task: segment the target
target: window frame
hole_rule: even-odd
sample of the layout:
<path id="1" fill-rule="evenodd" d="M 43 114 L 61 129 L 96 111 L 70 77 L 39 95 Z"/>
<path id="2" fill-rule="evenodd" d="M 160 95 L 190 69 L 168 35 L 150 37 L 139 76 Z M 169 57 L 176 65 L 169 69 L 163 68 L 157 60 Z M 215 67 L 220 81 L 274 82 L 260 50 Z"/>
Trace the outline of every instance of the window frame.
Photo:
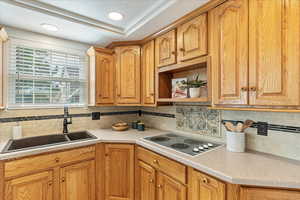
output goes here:
<path id="1" fill-rule="evenodd" d="M 21 38 L 15 37 L 10 37 L 6 43 L 4 49 L 4 57 L 5 57 L 3 73 L 5 77 L 3 81 L 4 87 L 4 105 L 5 109 L 9 110 L 28 109 L 49 109 L 62 108 L 66 105 L 70 107 L 77 108 L 84 108 L 88 107 L 88 62 L 86 53 L 86 49 L 70 47 L 61 43 L 57 44 L 52 44 L 44 42 L 29 40 Z M 9 102 L 9 87 L 11 86 L 9 83 L 9 76 L 10 64 L 11 60 L 10 53 L 12 47 L 12 42 L 25 46 L 36 49 L 44 49 L 52 51 L 55 51 L 63 53 L 72 54 L 84 57 L 83 61 L 84 79 L 84 86 L 83 93 L 82 97 L 83 99 L 82 103 L 77 104 L 63 104 L 65 103 L 57 104 L 30 104 L 26 105 L 22 104 L 14 104 Z M 14 88 L 14 92 L 16 91 Z"/>

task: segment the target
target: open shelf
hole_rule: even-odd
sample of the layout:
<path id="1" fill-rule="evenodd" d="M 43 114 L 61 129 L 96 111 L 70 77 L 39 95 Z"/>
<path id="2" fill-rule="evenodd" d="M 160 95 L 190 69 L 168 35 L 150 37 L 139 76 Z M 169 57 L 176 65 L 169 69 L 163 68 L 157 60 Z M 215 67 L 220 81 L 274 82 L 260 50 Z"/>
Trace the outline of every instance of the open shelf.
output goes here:
<path id="1" fill-rule="evenodd" d="M 157 93 L 158 95 L 157 102 L 173 103 L 178 102 L 197 103 L 201 102 L 201 103 L 210 101 L 210 61 L 210 56 L 203 56 L 205 57 L 196 58 L 192 60 L 177 64 L 169 66 L 159 68 L 157 72 L 158 79 L 157 86 Z M 194 98 L 187 97 L 185 98 L 172 98 L 172 80 L 180 78 L 187 78 L 189 81 L 197 75 L 199 75 L 199 80 L 207 80 L 207 86 L 205 90 L 201 89 L 202 95 L 200 93 L 200 97 Z"/>

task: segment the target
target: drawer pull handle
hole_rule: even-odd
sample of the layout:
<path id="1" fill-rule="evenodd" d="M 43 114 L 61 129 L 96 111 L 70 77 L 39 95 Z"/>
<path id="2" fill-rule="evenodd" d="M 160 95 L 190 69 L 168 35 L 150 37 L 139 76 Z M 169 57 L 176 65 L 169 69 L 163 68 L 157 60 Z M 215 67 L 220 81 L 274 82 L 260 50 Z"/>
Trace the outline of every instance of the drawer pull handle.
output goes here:
<path id="1" fill-rule="evenodd" d="M 158 160 L 154 159 L 156 160 L 153 160 L 153 163 L 158 165 L 159 164 Z"/>
<path id="2" fill-rule="evenodd" d="M 258 89 L 255 87 L 250 87 L 250 91 L 256 92 L 255 91 Z"/>
<path id="3" fill-rule="evenodd" d="M 152 182 L 155 180 L 151 179 L 149 181 L 150 183 L 154 183 Z"/>
<path id="4" fill-rule="evenodd" d="M 61 161 L 60 160 L 59 158 L 55 158 L 55 162 L 57 163 Z"/>
<path id="5" fill-rule="evenodd" d="M 48 186 L 52 186 L 52 181 L 49 181 L 48 184 Z"/>
<path id="6" fill-rule="evenodd" d="M 160 188 L 162 188 L 162 185 L 159 184 L 157 187 Z"/>
<path id="7" fill-rule="evenodd" d="M 206 178 L 203 178 L 202 181 L 203 183 L 208 184 L 209 182 L 210 181 Z"/>
<path id="8" fill-rule="evenodd" d="M 248 88 L 247 87 L 243 87 L 242 86 L 241 91 L 248 91 Z"/>
<path id="9" fill-rule="evenodd" d="M 184 52 L 186 50 L 184 48 L 180 48 L 180 51 Z"/>
<path id="10" fill-rule="evenodd" d="M 61 182 L 65 182 L 65 178 L 63 177 L 61 181 Z"/>
<path id="11" fill-rule="evenodd" d="M 174 51 L 171 52 L 172 55 L 176 55 L 176 52 Z"/>

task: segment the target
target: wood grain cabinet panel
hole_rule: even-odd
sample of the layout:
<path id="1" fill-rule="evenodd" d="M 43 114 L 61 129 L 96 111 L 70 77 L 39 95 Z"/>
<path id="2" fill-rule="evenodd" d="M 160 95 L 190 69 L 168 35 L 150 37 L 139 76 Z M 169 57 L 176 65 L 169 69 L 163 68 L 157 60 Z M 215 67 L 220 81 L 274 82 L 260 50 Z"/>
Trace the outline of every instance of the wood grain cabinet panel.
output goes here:
<path id="1" fill-rule="evenodd" d="M 208 33 L 207 28 L 208 28 L 207 21 L 207 13 L 205 13 L 186 23 L 178 27 L 177 36 L 177 42 L 178 62 L 183 62 L 187 60 L 205 55 L 208 53 L 207 47 L 208 42 L 207 37 Z"/>
<path id="2" fill-rule="evenodd" d="M 142 103 L 145 105 L 155 105 L 155 63 L 154 50 L 155 52 L 154 45 L 154 41 L 151 41 L 147 43 L 142 47 L 142 86 L 143 84 L 142 91 Z"/>
<path id="3" fill-rule="evenodd" d="M 160 173 L 158 173 L 157 180 L 158 178 L 157 185 L 158 190 L 157 193 L 157 199 L 160 200 L 186 200 L 186 186 L 178 182 L 164 174 Z"/>
<path id="4" fill-rule="evenodd" d="M 194 170 L 192 176 L 192 187 L 190 188 L 191 192 L 190 191 L 192 200 L 226 200 L 225 187 L 226 189 L 225 184 L 215 179 Z"/>
<path id="5" fill-rule="evenodd" d="M 134 145 L 122 144 L 105 144 L 105 200 L 133 200 L 134 196 Z"/>
<path id="6" fill-rule="evenodd" d="M 212 59 L 213 81 L 213 100 L 214 104 L 248 104 L 248 0 L 230 0 L 212 10 L 209 14 L 211 24 L 210 25 L 211 39 L 210 39 Z"/>
<path id="7" fill-rule="evenodd" d="M 53 175 L 52 171 L 47 171 L 45 172 L 37 173 L 31 175 L 13 179 L 6 182 L 5 185 L 5 195 L 4 199 L 7 200 L 54 200 L 53 195 Z"/>
<path id="8" fill-rule="evenodd" d="M 105 54 L 101 53 L 97 53 L 96 56 L 96 103 L 99 104 L 114 104 L 114 89 L 115 91 L 114 84 L 114 75 L 115 68 L 114 63 L 114 59 L 113 55 Z"/>
<path id="9" fill-rule="evenodd" d="M 156 173 L 154 168 L 147 164 L 141 161 L 139 161 L 138 160 L 136 170 L 137 168 L 136 175 L 136 180 L 137 180 L 135 184 L 136 190 L 136 198 L 134 199 L 143 200 L 153 200 L 157 199 L 155 197 L 156 191 L 155 193 L 156 187 Z"/>
<path id="10" fill-rule="evenodd" d="M 116 54 L 117 60 L 116 69 L 117 95 L 116 100 L 118 104 L 140 104 L 141 94 L 140 96 L 141 80 L 140 52 L 140 46 L 126 46 L 124 47 L 118 47 L 115 49 L 117 56 Z"/>
<path id="11" fill-rule="evenodd" d="M 91 161 L 86 161 L 75 164 L 61 168 L 60 170 L 60 174 L 61 178 L 60 183 L 61 192 L 60 194 L 61 200 L 95 200 L 95 161 L 93 160 Z"/>
<path id="12" fill-rule="evenodd" d="M 242 187 L 241 192 L 241 196 L 240 200 L 300 200 L 300 192 L 298 191 L 293 191 L 283 190 L 273 189 L 253 188 L 246 188 Z"/>
<path id="13" fill-rule="evenodd" d="M 270 1 L 256 0 L 249 1 L 250 10 L 249 49 L 249 66 L 250 105 L 265 105 L 288 106 L 299 105 L 299 93 L 300 87 L 299 83 L 300 47 L 300 0 L 274 0 Z"/>
<path id="14" fill-rule="evenodd" d="M 177 31 L 173 30 L 155 39 L 155 49 L 156 65 L 157 67 L 161 67 L 173 64 L 175 64 L 177 60 L 176 57 L 176 32 Z"/>

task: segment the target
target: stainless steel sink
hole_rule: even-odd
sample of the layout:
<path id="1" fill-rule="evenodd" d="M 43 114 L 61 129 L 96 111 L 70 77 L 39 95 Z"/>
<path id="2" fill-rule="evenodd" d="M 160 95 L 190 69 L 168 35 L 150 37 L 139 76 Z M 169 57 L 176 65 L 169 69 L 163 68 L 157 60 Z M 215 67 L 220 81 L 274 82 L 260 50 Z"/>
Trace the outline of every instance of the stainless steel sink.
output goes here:
<path id="1" fill-rule="evenodd" d="M 13 140 L 13 139 L 9 140 L 8 142 L 2 151 L 2 153 L 6 153 L 25 150 L 43 147 L 51 146 L 60 144 L 69 143 L 77 141 L 84 140 L 96 139 L 97 138 L 93 135 L 85 131 L 81 131 L 83 132 L 77 132 L 65 134 L 57 134 L 41 136 L 31 137 Z"/>

